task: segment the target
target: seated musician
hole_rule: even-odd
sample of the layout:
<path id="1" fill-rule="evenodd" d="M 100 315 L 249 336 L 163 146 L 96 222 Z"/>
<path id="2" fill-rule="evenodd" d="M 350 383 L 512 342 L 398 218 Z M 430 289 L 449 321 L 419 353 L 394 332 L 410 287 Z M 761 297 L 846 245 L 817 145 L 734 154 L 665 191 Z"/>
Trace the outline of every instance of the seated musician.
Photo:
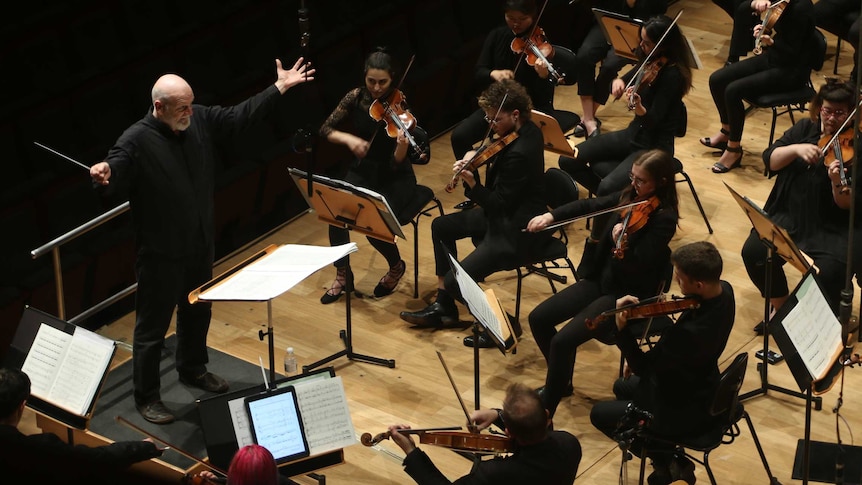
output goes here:
<path id="1" fill-rule="evenodd" d="M 669 242 L 675 233 L 678 217 L 678 203 L 672 157 L 659 149 L 645 152 L 634 161 L 630 174 L 631 184 L 625 190 L 602 197 L 576 200 L 535 218 L 527 226 L 527 231 L 540 231 L 552 223 L 614 207 L 619 204 L 646 200 L 651 201 L 632 209 L 629 220 L 638 219 L 642 226 L 634 225 L 629 230 L 625 217 L 618 211 L 603 229 L 601 239 L 587 244 L 578 271 L 580 280 L 555 294 L 537 306 L 528 316 L 533 335 L 547 363 L 548 368 L 545 386 L 540 392 L 552 417 L 562 397 L 572 394 L 572 378 L 577 347 L 594 338 L 609 343 L 614 323 L 608 319 L 594 327 L 587 324 L 586 320 L 613 308 L 616 299 L 629 293 L 640 298 L 655 296 L 669 267 Z M 558 332 L 555 326 L 569 320 Z"/>
<path id="2" fill-rule="evenodd" d="M 542 132 L 530 119 L 532 103 L 524 88 L 514 80 L 505 80 L 493 84 L 482 93 L 479 102 L 492 129 L 501 139 L 485 150 L 493 150 L 502 146 L 501 150 L 489 158 L 486 184 L 477 181 L 473 170 L 463 169 L 470 161 L 475 152 L 468 152 L 464 159 L 456 161 L 453 169 L 466 186 L 467 195 L 478 204 L 478 208 L 444 215 L 433 220 L 431 228 L 438 285 L 436 301 L 422 310 L 414 312 L 401 312 L 401 319 L 417 325 L 440 327 L 458 322 L 458 310 L 454 301 L 462 298 L 455 278 L 451 271 L 447 250 L 457 257 L 456 240 L 471 237 L 477 247 L 460 262 L 464 269 L 474 281 L 480 281 L 495 272 L 516 267 L 521 259 L 538 243 L 549 237 L 549 233 L 533 234 L 522 232 L 530 219 L 546 210 L 543 186 L 544 162 Z M 520 336 L 520 325 L 514 325 L 516 336 Z"/>
<path id="3" fill-rule="evenodd" d="M 798 122 L 788 130 L 763 153 L 763 159 L 771 175 L 777 175 L 773 188 L 763 208 L 774 223 L 786 229 L 796 246 L 812 258 L 814 264 L 818 269 L 817 278 L 824 291 L 826 299 L 837 313 L 841 291 L 845 285 L 851 192 L 842 179 L 841 167 L 832 150 L 826 150 L 826 160 L 817 142 L 827 143 L 852 113 L 858 94 L 852 84 L 830 79 L 821 88 L 809 105 L 809 117 Z M 779 257 L 772 257 L 770 295 L 765 295 L 766 283 L 765 268 L 768 250 L 753 228 L 742 249 L 742 255 L 749 277 L 764 297 L 768 297 L 774 310 L 780 308 L 790 295 L 783 267 L 785 261 Z M 841 135 L 852 146 L 854 133 L 852 120 Z M 762 322 L 755 327 L 755 331 L 762 332 Z M 859 213 L 857 204 L 857 227 Z"/>
<path id="4" fill-rule="evenodd" d="M 130 472 L 123 471 L 131 464 L 160 456 L 162 452 L 153 442 L 146 440 L 138 441 L 116 442 L 106 446 L 94 447 L 67 444 L 54 434 L 48 433 L 25 435 L 18 428 L 24 413 L 25 404 L 30 395 L 31 382 L 27 374 L 17 369 L 1 368 L 0 373 L 0 469 L 5 483 L 157 483 L 157 481 L 142 476 L 136 477 Z"/>
<path id="5" fill-rule="evenodd" d="M 493 424 L 502 429 L 511 438 L 513 451 L 511 456 L 480 461 L 474 466 L 470 473 L 453 483 L 498 485 L 534 483 L 548 485 L 569 485 L 574 482 L 581 457 L 581 446 L 576 437 L 565 431 L 548 431 L 551 421 L 536 392 L 521 384 L 512 384 L 507 389 L 502 409 L 479 410 L 472 413 L 471 419 L 479 429 L 484 429 Z M 398 432 L 410 428 L 400 424 L 389 427 L 391 437 L 407 455 L 403 463 L 405 470 L 419 485 L 452 483 L 437 468 L 426 454 L 418 448 L 409 436 Z"/>
<path id="6" fill-rule="evenodd" d="M 616 342 L 628 364 L 624 377 L 616 381 L 613 388 L 617 400 L 595 403 L 589 417 L 595 427 L 613 439 L 617 426 L 629 403 L 653 415 L 649 431 L 671 440 L 676 436 L 690 435 L 706 429 L 713 423 L 710 408 L 719 380 L 718 360 L 724 350 L 734 322 L 735 302 L 732 286 L 721 278 L 723 260 L 713 244 L 703 241 L 685 245 L 675 250 L 671 255 L 676 280 L 683 296 L 699 299 L 699 307 L 683 311 L 674 325 L 665 328 L 655 346 L 644 353 L 627 323 L 630 310 L 617 313 L 614 329 L 617 334 Z M 683 480 L 689 484 L 695 484 L 694 465 L 686 457 L 673 457 L 673 447 L 663 448 L 657 443 L 650 443 L 650 453 L 654 470 L 647 480 L 650 485 L 670 484 L 674 480 Z M 627 295 L 617 300 L 617 308 L 639 302 L 637 297 Z M 635 454 L 640 454 L 641 444 L 635 440 L 630 448 Z"/>
<path id="7" fill-rule="evenodd" d="M 853 67 L 849 79 L 855 82 L 857 78 L 858 64 L 858 54 L 860 34 L 860 23 L 862 19 L 860 2 L 853 0 L 818 0 L 813 7 L 815 25 L 831 33 L 848 42 L 853 48 Z"/>
<path id="8" fill-rule="evenodd" d="M 263 447 L 255 444 L 251 444 L 240 448 L 234 455 L 228 468 L 226 482 L 231 485 L 264 485 L 291 484 L 295 483 L 279 473 L 275 460 L 270 451 Z M 203 471 L 198 474 L 211 483 L 225 483 L 210 471 Z"/>

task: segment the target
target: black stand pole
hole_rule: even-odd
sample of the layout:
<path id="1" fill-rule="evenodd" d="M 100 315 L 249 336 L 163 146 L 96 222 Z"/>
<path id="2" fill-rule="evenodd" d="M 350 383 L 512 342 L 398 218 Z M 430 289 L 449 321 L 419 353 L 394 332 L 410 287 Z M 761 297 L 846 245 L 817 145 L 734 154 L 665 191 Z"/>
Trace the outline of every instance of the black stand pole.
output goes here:
<path id="1" fill-rule="evenodd" d="M 267 322 L 268 324 L 267 331 L 259 330 L 259 338 L 262 342 L 267 335 L 268 337 L 269 365 L 269 384 L 270 388 L 275 389 L 275 373 L 274 342 L 274 332 L 272 322 L 272 309 L 271 300 L 267 300 Z"/>
<path id="2" fill-rule="evenodd" d="M 311 364 L 303 366 L 303 372 L 305 373 L 340 357 L 346 356 L 349 360 L 353 360 L 385 366 L 391 368 L 395 367 L 395 359 L 384 359 L 356 353 L 353 351 L 352 340 L 351 296 L 354 288 L 353 275 L 350 268 L 349 255 L 345 257 L 347 262 L 346 270 L 347 272 L 345 292 L 346 290 L 346 330 L 341 330 L 339 335 L 345 346 L 345 350 L 339 351 L 325 358 Z"/>
<path id="3" fill-rule="evenodd" d="M 806 392 L 806 404 L 805 425 L 803 445 L 803 485 L 807 485 L 808 483 L 810 470 L 810 437 L 811 419 L 812 393 L 813 383 L 810 383 Z"/>
<path id="4" fill-rule="evenodd" d="M 473 335 L 474 373 L 474 406 L 475 410 L 480 410 L 480 387 L 479 344 L 478 346 L 480 331 L 480 326 L 479 322 L 474 322 L 473 329 Z"/>
<path id="5" fill-rule="evenodd" d="M 760 373 L 761 386 L 754 390 L 738 396 L 741 401 L 763 394 L 764 396 L 770 390 L 780 392 L 795 397 L 810 400 L 812 396 L 787 389 L 768 383 L 768 363 L 767 359 L 769 351 L 770 308 L 771 308 L 770 300 L 772 281 L 771 273 L 775 247 L 774 242 L 766 239 L 761 239 L 767 249 L 767 255 L 765 267 L 765 286 L 764 291 L 765 295 L 763 326 L 763 343 L 761 360 L 758 364 L 758 369 Z M 816 410 L 822 409 L 822 398 L 818 396 L 814 400 Z"/>

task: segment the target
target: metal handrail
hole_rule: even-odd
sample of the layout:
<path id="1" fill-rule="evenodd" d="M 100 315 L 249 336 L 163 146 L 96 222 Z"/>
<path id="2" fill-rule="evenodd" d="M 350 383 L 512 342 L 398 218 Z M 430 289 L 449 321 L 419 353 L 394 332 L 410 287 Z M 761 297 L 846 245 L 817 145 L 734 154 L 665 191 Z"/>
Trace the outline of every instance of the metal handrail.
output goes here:
<path id="1" fill-rule="evenodd" d="M 131 205 L 127 201 L 122 204 L 73 229 L 45 244 L 31 251 L 31 257 L 35 259 L 50 252 L 52 255 L 54 275 L 56 286 L 58 310 L 58 318 L 65 320 L 65 303 L 60 252 L 60 247 L 65 244 L 128 211 Z M 91 315 L 135 291 L 137 283 L 110 297 L 93 307 L 87 310 L 69 321 L 74 324 L 74 320 L 81 320 Z"/>

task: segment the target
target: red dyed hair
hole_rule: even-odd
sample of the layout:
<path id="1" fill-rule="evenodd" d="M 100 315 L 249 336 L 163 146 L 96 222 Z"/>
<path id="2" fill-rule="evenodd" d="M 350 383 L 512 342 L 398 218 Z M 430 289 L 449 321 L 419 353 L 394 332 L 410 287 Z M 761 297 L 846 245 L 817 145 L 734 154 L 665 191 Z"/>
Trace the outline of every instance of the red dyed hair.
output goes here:
<path id="1" fill-rule="evenodd" d="M 230 485 L 277 485 L 278 481 L 278 473 L 275 461 L 272 454 L 265 448 L 255 444 L 245 446 L 237 451 L 232 460 L 229 467 L 227 477 L 227 483 Z"/>

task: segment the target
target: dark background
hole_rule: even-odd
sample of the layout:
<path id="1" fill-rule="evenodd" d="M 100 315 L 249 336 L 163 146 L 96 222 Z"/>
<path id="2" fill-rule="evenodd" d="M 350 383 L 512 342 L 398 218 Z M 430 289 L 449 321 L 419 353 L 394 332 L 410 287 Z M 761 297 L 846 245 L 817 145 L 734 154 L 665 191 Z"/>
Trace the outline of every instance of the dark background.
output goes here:
<path id="1" fill-rule="evenodd" d="M 299 0 L 187 0 L 59 1 L 35 0 L 17 4 L 17 17 L 7 13 L 0 26 L 0 94 L 0 151 L 3 167 L 0 194 L 0 359 L 26 305 L 57 315 L 56 293 L 50 254 L 33 261 L 29 252 L 124 201 L 100 199 L 83 169 L 32 144 L 39 141 L 89 166 L 101 160 L 119 135 L 149 110 L 151 85 L 162 74 L 175 71 L 193 86 L 198 104 L 234 105 L 275 81 L 275 57 L 289 67 L 300 54 Z M 487 31 L 504 22 L 500 0 L 429 0 L 425 1 L 305 0 L 312 38 L 307 55 L 319 71 L 314 82 L 292 88 L 283 98 L 275 112 L 225 152 L 217 169 L 216 208 L 216 258 L 223 257 L 307 208 L 285 171 L 292 165 L 306 170 L 311 159 L 316 173 L 330 173 L 349 158 L 349 151 L 315 139 L 311 157 L 292 143 L 298 128 L 315 132 L 348 89 L 361 85 L 363 58 L 377 46 L 386 46 L 404 66 L 414 53 L 416 59 L 402 86 L 413 113 L 432 137 L 445 132 L 475 108 L 474 65 Z M 67 319 L 134 283 L 134 245 L 128 212 L 61 249 Z M 592 16 L 586 5 L 551 0 L 540 24 L 554 43 L 571 47 L 578 45 Z M 82 323 L 93 330 L 134 309 L 132 296 Z M 447 162 L 450 153 L 434 153 L 437 163 Z"/>

